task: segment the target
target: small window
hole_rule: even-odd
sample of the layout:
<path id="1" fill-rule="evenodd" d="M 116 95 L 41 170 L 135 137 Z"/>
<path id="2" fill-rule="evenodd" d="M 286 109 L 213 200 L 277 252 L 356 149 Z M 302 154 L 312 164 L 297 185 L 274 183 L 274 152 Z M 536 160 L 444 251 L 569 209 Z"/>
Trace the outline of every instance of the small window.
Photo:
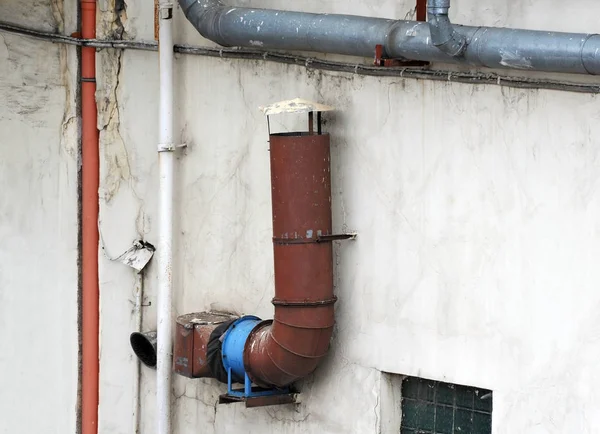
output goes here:
<path id="1" fill-rule="evenodd" d="M 492 391 L 484 389 L 464 386 L 412 377 L 406 377 L 402 382 L 402 411 L 401 434 L 491 434 L 492 418 Z"/>

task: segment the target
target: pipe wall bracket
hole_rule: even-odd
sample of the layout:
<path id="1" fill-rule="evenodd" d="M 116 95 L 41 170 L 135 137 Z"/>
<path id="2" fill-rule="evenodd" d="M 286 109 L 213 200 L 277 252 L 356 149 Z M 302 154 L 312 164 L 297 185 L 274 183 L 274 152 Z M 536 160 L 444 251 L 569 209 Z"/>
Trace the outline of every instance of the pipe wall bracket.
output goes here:
<path id="1" fill-rule="evenodd" d="M 158 147 L 158 151 L 159 153 L 166 152 L 173 152 L 177 150 L 177 149 L 186 148 L 187 144 L 183 143 L 185 144 L 159 144 Z"/>

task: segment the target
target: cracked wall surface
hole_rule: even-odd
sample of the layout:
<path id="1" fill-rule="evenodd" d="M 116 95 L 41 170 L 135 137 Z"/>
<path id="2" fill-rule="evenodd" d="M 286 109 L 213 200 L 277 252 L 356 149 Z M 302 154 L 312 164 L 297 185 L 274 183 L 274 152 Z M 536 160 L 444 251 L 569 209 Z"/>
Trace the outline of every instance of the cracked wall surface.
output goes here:
<path id="1" fill-rule="evenodd" d="M 298 385 L 303 397 L 299 405 L 248 410 L 239 405 L 216 406 L 224 386 L 211 380 L 174 379 L 173 404 L 175 433 L 394 433 L 399 385 L 381 371 L 479 386 L 494 390 L 493 434 L 594 433 L 600 423 L 597 363 L 600 358 L 600 323 L 596 316 L 600 227 L 598 223 L 598 98 L 589 95 L 323 73 L 292 66 L 176 55 L 175 83 L 177 139 L 189 146 L 178 153 L 176 178 L 175 315 L 216 308 L 271 318 L 273 288 L 269 164 L 266 122 L 256 107 L 279 100 L 303 96 L 341 108 L 325 117 L 325 129 L 332 134 L 334 230 L 359 232 L 358 241 L 335 245 L 337 322 L 330 354 L 314 374 Z M 0 337 L 7 345 L 0 355 L 0 384 L 18 394 L 0 394 L 0 432 L 74 433 L 76 397 L 76 243 L 77 133 L 74 49 L 0 33 L 0 154 Z M 155 52 L 104 50 L 98 52 L 98 123 L 101 145 L 100 229 L 103 249 L 100 261 L 101 323 L 100 434 L 132 433 L 135 362 L 127 341 L 135 325 L 133 303 L 138 281 L 132 269 L 111 261 L 140 237 L 154 244 L 157 239 L 157 166 L 158 60 Z M 595 1 L 579 0 L 565 9 L 558 0 L 487 2 L 456 0 L 451 11 L 456 22 L 587 32 L 597 31 Z M 99 0 L 98 37 L 153 40 L 153 4 L 144 0 Z M 68 34 L 74 30 L 74 1 L 0 2 L 0 16 L 17 23 Z M 413 2 L 307 1 L 298 10 L 410 18 Z M 142 369 L 141 433 L 155 432 L 155 371 Z M 144 329 L 155 329 L 156 265 L 152 262 L 144 273 Z M 178 12 L 175 18 L 177 43 L 207 44 Z M 240 6 L 283 7 L 281 0 L 239 0 Z M 37 328 L 20 326 L 34 312 Z M 45 340 L 37 337 L 43 326 Z"/>
<path id="2" fill-rule="evenodd" d="M 153 97 L 151 89 L 135 89 L 132 84 L 122 82 L 126 70 L 133 71 L 136 67 L 131 59 L 148 53 L 124 52 L 120 50 L 101 50 L 97 56 L 97 81 L 98 127 L 100 131 L 100 207 L 99 226 L 101 235 L 102 253 L 99 262 L 101 293 L 101 337 L 99 431 L 103 433 L 130 433 L 133 427 L 135 359 L 129 348 L 129 334 L 135 330 L 135 296 L 140 287 L 153 280 L 152 270 L 147 270 L 148 277 L 137 278 L 133 269 L 112 260 L 129 248 L 134 241 L 141 239 L 157 242 L 148 236 L 153 227 L 153 218 L 156 207 L 154 192 L 156 188 L 151 175 L 155 147 L 150 139 L 144 142 L 144 134 L 134 134 L 126 127 L 130 122 L 129 111 L 135 113 L 146 112 L 149 116 L 143 121 L 150 132 L 156 123 L 154 111 L 149 113 L 145 109 L 153 103 L 153 99 L 142 102 L 146 96 Z M 137 11 L 135 5 L 119 0 L 98 2 L 98 38 L 131 39 L 136 36 L 136 30 L 130 27 L 129 10 Z M 150 70 L 154 69 L 151 53 L 146 59 Z M 147 298 L 143 304 L 150 305 L 155 301 Z M 143 80 L 144 72 L 140 72 L 139 78 Z M 144 310 L 153 308 L 148 305 Z"/>
<path id="3" fill-rule="evenodd" d="M 76 112 L 77 65 L 75 48 L 55 45 L 0 32 L 0 130 L 0 306 L 0 383 L 3 391 L 0 395 L 0 433 L 74 433 L 76 424 L 78 367 L 77 320 L 77 229 L 78 145 L 79 124 Z M 75 31 L 76 2 L 63 0 L 26 2 L 7 0 L 0 3 L 0 16 L 3 20 L 30 27 L 64 33 Z"/>

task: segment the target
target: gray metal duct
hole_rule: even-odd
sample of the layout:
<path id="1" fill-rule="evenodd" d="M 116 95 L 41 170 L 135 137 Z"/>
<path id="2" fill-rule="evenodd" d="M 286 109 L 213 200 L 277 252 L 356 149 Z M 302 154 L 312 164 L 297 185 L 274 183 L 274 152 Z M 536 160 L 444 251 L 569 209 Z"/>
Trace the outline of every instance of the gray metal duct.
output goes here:
<path id="1" fill-rule="evenodd" d="M 228 7 L 218 0 L 178 0 L 187 18 L 204 37 L 224 46 L 247 47 L 266 49 L 308 51 L 370 57 L 374 55 L 376 45 L 381 44 L 387 56 L 393 58 L 450 63 L 463 63 L 491 68 L 505 68 L 536 71 L 600 75 L 600 35 L 550 32 L 486 27 L 473 27 L 453 25 L 444 18 L 444 0 L 440 10 L 430 11 L 430 16 L 440 21 L 432 23 L 432 28 L 441 30 L 434 43 L 440 43 L 439 48 L 434 45 L 428 22 L 404 21 L 345 15 L 318 14 L 273 10 Z M 461 48 L 463 37 L 467 44 Z"/>
<path id="2" fill-rule="evenodd" d="M 432 44 L 445 53 L 453 57 L 460 56 L 466 48 L 467 42 L 465 36 L 456 31 L 449 19 L 448 13 L 450 6 L 450 0 L 428 0 L 428 20 L 430 31 Z"/>

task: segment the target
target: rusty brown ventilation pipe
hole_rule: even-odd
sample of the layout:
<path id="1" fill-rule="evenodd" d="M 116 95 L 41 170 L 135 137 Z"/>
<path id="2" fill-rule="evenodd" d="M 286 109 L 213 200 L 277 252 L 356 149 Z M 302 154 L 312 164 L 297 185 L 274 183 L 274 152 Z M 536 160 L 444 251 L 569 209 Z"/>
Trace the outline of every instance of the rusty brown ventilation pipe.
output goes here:
<path id="1" fill-rule="evenodd" d="M 268 114 L 284 112 L 309 112 L 309 127 L 307 132 L 270 134 L 270 153 L 275 284 L 275 296 L 272 301 L 275 307 L 274 319 L 266 321 L 247 316 L 241 318 L 221 317 L 216 320 L 214 314 L 208 313 L 184 315 L 178 319 L 174 355 L 174 370 L 179 374 L 190 377 L 213 377 L 225 382 L 245 382 L 247 391 L 250 381 L 261 388 L 281 389 L 313 372 L 328 349 L 334 326 L 333 258 L 332 240 L 353 238 L 353 235 L 332 235 L 330 152 L 330 136 L 321 132 L 320 112 L 333 108 L 301 100 L 294 100 L 273 105 L 263 110 Z M 317 112 L 316 132 L 314 127 L 313 112 Z"/>
<path id="2" fill-rule="evenodd" d="M 332 234 L 330 164 L 330 138 L 328 134 L 308 133 L 270 134 L 271 177 L 275 287 L 275 296 L 272 302 L 275 307 L 274 321 L 263 321 L 252 330 L 244 348 L 244 366 L 252 381 L 259 385 L 283 387 L 311 373 L 327 352 L 334 325 L 334 305 L 336 298 L 333 293 L 332 243 L 323 237 Z"/>

